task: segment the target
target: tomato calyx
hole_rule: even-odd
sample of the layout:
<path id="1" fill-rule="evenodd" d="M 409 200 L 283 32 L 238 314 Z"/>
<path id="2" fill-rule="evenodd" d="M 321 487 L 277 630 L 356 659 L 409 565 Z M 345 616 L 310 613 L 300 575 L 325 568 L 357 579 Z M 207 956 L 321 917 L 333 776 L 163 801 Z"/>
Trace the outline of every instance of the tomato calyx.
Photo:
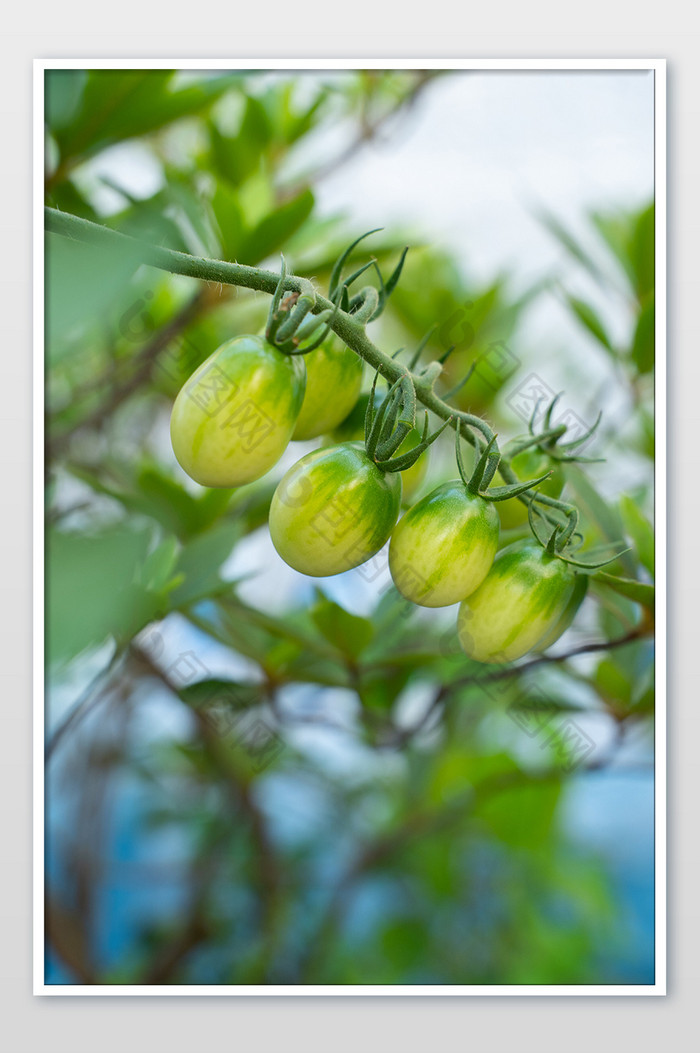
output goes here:
<path id="1" fill-rule="evenodd" d="M 535 430 L 535 425 L 542 399 L 538 399 L 528 424 L 529 436 L 522 440 L 516 440 L 509 444 L 509 452 L 512 457 L 527 449 L 538 449 L 553 461 L 564 463 L 601 463 L 601 458 L 585 457 L 576 451 L 591 439 L 597 430 L 602 419 L 602 410 L 598 415 L 592 426 L 575 439 L 568 442 L 561 442 L 568 429 L 566 424 L 552 425 L 552 419 L 554 410 L 563 393 L 559 392 L 548 404 L 542 419 L 542 429 L 538 434 Z"/>
<path id="2" fill-rule="evenodd" d="M 556 558 L 584 573 L 592 573 L 618 560 L 630 548 L 626 546 L 618 550 L 612 555 L 598 561 L 582 561 L 572 557 L 583 542 L 583 536 L 577 532 L 578 514 L 575 508 L 570 511 L 566 524 L 557 523 L 551 534 L 543 535 L 540 523 L 536 522 L 538 516 L 543 524 L 549 521 L 532 501 L 528 508 L 529 523 L 533 536 L 551 558 Z"/>
<path id="3" fill-rule="evenodd" d="M 284 255 L 281 259 L 280 277 L 271 303 L 265 330 L 265 339 L 278 350 L 287 355 L 307 354 L 319 347 L 328 336 L 338 311 L 340 302 L 340 296 L 334 302 L 334 308 L 325 310 L 315 315 L 311 313 L 316 305 L 316 294 L 312 283 L 306 279 L 297 279 L 301 284 L 301 290 L 287 290 L 287 268 Z M 302 344 L 305 339 L 310 339 L 310 343 Z"/>
<path id="4" fill-rule="evenodd" d="M 427 410 L 420 440 L 413 448 L 398 456 L 393 456 L 416 426 L 416 394 L 411 376 L 407 371 L 391 386 L 386 396 L 377 407 L 375 401 L 376 386 L 379 374 L 375 376 L 365 416 L 365 446 L 367 455 L 381 471 L 391 473 L 404 471 L 413 466 L 422 454 L 442 433 L 452 421 L 451 417 L 430 435 Z"/>
<path id="5" fill-rule="evenodd" d="M 550 476 L 551 471 L 538 478 L 514 484 L 489 488 L 500 463 L 500 454 L 496 447 L 497 435 L 493 435 L 485 447 L 478 460 L 471 476 L 467 476 L 462 456 L 459 428 L 457 429 L 455 446 L 458 471 L 468 493 L 491 502 L 503 501 L 517 496 L 538 486 Z"/>

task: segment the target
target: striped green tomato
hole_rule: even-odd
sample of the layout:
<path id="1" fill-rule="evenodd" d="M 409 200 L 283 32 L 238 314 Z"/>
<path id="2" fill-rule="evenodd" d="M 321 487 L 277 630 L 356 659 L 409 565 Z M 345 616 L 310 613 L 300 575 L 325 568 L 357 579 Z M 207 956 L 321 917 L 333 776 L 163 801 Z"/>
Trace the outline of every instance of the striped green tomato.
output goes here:
<path id="1" fill-rule="evenodd" d="M 447 606 L 458 602 L 473 593 L 488 574 L 497 551 L 499 534 L 499 520 L 494 504 L 470 493 L 460 479 L 442 484 L 415 504 L 400 520 L 393 531 L 389 551 L 389 566 L 395 584 L 404 597 L 414 603 L 428 607 Z"/>
<path id="2" fill-rule="evenodd" d="M 261 336 L 245 335 L 233 339 L 224 344 L 199 367 L 179 392 L 172 410 L 170 429 L 173 451 L 182 468 L 201 485 L 212 487 L 234 487 L 260 478 L 278 461 L 290 441 L 303 400 L 306 380 L 305 367 L 300 357 L 291 357 L 280 352 Z"/>
<path id="3" fill-rule="evenodd" d="M 331 340 L 304 356 L 307 373 L 307 383 L 303 403 L 292 438 L 296 440 L 311 439 L 333 429 L 345 419 L 357 402 L 362 382 L 363 362 L 355 353 L 338 341 Z"/>
<path id="4" fill-rule="evenodd" d="M 460 644 L 469 657 L 484 663 L 506 663 L 516 660 L 539 646 L 559 623 L 572 595 L 576 575 L 570 566 L 555 556 L 550 556 L 534 541 L 517 541 L 498 553 L 489 574 L 475 592 L 460 605 L 457 627 Z"/>
<path id="5" fill-rule="evenodd" d="M 384 473 L 368 458 L 363 443 L 352 442 L 319 449 L 301 458 L 284 476 L 273 495 L 269 518 L 270 535 L 277 552 L 295 570 L 311 576 L 325 576 L 337 574 L 362 564 L 374 555 L 387 541 L 399 513 L 401 497 L 401 473 Z"/>
<path id="6" fill-rule="evenodd" d="M 540 640 L 535 649 L 538 652 L 543 652 L 556 642 L 571 625 L 587 593 L 588 583 L 588 575 L 577 573 L 575 577 L 574 586 L 568 603 L 558 620 L 544 638 Z"/>

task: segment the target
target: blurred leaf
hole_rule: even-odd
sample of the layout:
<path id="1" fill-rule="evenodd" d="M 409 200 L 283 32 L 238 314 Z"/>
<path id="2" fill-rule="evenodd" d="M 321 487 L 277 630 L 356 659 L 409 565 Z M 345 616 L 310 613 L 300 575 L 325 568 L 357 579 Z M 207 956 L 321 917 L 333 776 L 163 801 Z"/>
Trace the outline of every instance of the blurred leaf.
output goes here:
<path id="1" fill-rule="evenodd" d="M 602 285 L 606 285 L 606 279 L 601 270 L 599 265 L 590 254 L 580 243 L 578 239 L 574 237 L 554 214 L 541 209 L 537 214 L 539 219 L 560 244 L 564 247 L 571 256 L 578 261 L 591 276 Z"/>
<path id="2" fill-rule="evenodd" d="M 172 86 L 175 70 L 90 70 L 82 92 L 81 103 L 71 122 L 52 129 L 60 148 L 62 164 L 89 156 L 108 145 L 156 131 L 179 119 L 201 112 L 238 83 L 241 73 L 231 73 L 216 77 L 205 77 L 173 90 Z"/>
<path id="3" fill-rule="evenodd" d="M 635 222 L 631 242 L 631 256 L 633 269 L 635 277 L 635 288 L 639 302 L 643 303 L 654 291 L 655 269 L 655 208 L 653 203 L 640 212 Z"/>
<path id="4" fill-rule="evenodd" d="M 45 265 L 46 269 L 46 344 L 49 361 L 55 361 L 72 351 L 76 336 L 95 326 L 105 315 L 125 309 L 129 304 L 130 281 L 140 264 L 139 254 L 128 243 L 118 248 L 81 244 L 56 234 L 48 233 L 46 237 Z"/>
<path id="5" fill-rule="evenodd" d="M 646 296 L 642 303 L 641 310 L 638 317 L 631 349 L 631 356 L 640 374 L 646 374 L 653 370 L 655 363 L 655 307 L 654 296 L 653 292 Z"/>
<path id="6" fill-rule="evenodd" d="M 616 592 L 653 611 L 654 607 L 654 586 L 650 584 L 639 582 L 635 580 L 616 576 L 599 570 L 593 577 L 593 580 L 612 589 Z"/>
<path id="7" fill-rule="evenodd" d="M 78 108 L 88 75 L 85 70 L 49 69 L 44 74 L 45 106 L 45 117 L 48 125 L 55 133 L 70 124 L 74 117 Z"/>
<path id="8" fill-rule="evenodd" d="M 627 534 L 632 538 L 639 560 L 652 577 L 654 576 L 655 542 L 653 528 L 631 497 L 624 495 L 620 502 L 620 509 Z"/>
<path id="9" fill-rule="evenodd" d="M 244 237 L 238 249 L 237 257 L 238 262 L 250 264 L 258 263 L 285 246 L 286 241 L 298 230 L 310 215 L 314 205 L 314 194 L 308 189 L 303 191 L 296 197 L 272 211 L 261 220 L 254 229 Z"/>
<path id="10" fill-rule="evenodd" d="M 424 962 L 429 943 L 429 934 L 425 923 L 417 918 L 405 918 L 393 922 L 386 926 L 380 934 L 380 944 L 384 956 L 402 971 Z"/>
<path id="11" fill-rule="evenodd" d="M 179 607 L 188 605 L 199 599 L 233 587 L 229 584 L 223 583 L 219 573 L 221 566 L 230 555 L 240 535 L 240 526 L 234 522 L 220 521 L 207 531 L 198 535 L 184 545 L 177 563 L 177 570 L 184 578 L 183 583 L 172 592 L 173 605 Z"/>
<path id="12" fill-rule="evenodd" d="M 623 539 L 623 524 L 618 510 L 605 501 L 598 493 L 586 474 L 576 465 L 570 464 L 567 470 L 567 479 L 575 494 L 575 502 L 592 525 L 597 527 L 603 539 L 613 544 L 620 544 Z M 634 560 L 629 552 L 624 552 L 618 560 L 630 576 L 635 573 Z"/>
<path id="13" fill-rule="evenodd" d="M 96 534 L 49 531 L 47 539 L 47 648 L 52 662 L 68 659 L 111 636 L 121 644 L 127 641 L 164 610 L 167 600 L 163 590 L 142 584 L 151 538 L 151 530 L 117 527 Z"/>
<path id="14" fill-rule="evenodd" d="M 234 710 L 246 709 L 260 703 L 262 684 L 221 678 L 208 678 L 186 685 L 180 689 L 180 695 L 187 703 L 197 709 L 203 708 L 210 711 L 212 720 L 218 719 L 220 713 L 222 726 L 225 722 L 227 710 Z"/>
<path id="15" fill-rule="evenodd" d="M 654 285 L 654 205 L 652 204 L 636 215 L 592 213 L 593 222 L 622 267 L 636 295 L 638 301 L 642 302 L 653 291 Z"/>
<path id="16" fill-rule="evenodd" d="M 246 227 L 242 209 L 239 200 L 239 195 L 224 183 L 219 182 L 211 202 L 212 209 L 218 230 L 224 258 L 232 261 L 237 260 L 240 254 L 240 246 L 244 244 Z"/>
<path id="17" fill-rule="evenodd" d="M 567 294 L 566 299 L 573 312 L 582 324 L 611 355 L 617 356 L 617 351 L 606 331 L 603 323 L 598 315 L 590 305 L 583 301 Z"/>
<path id="18" fill-rule="evenodd" d="M 505 754 L 488 758 L 480 757 L 476 759 L 476 770 L 481 769 L 479 778 L 475 783 L 478 789 L 480 781 L 495 780 L 496 787 L 499 773 L 503 774 L 503 786 L 477 800 L 472 817 L 485 825 L 500 839 L 509 845 L 533 848 L 543 845 L 551 832 L 561 788 L 558 779 L 539 780 L 535 777 L 510 780 L 519 770 L 517 764 Z"/>
<path id="19" fill-rule="evenodd" d="M 629 706 L 632 688 L 630 680 L 611 658 L 605 658 L 597 665 L 593 678 L 593 682 L 600 695 L 613 710 L 622 712 Z"/>
<path id="20" fill-rule="evenodd" d="M 179 584 L 178 580 L 171 577 L 178 557 L 179 548 L 176 538 L 171 536 L 167 538 L 156 547 L 145 560 L 140 576 L 142 584 L 148 589 L 159 591 L 163 590 L 170 584 Z"/>
<path id="21" fill-rule="evenodd" d="M 209 123 L 210 144 L 212 159 L 216 171 L 229 183 L 237 187 L 247 180 L 259 166 L 264 153 L 270 142 L 272 131 L 265 108 L 261 101 L 253 96 L 248 96 L 246 100 L 244 114 L 239 128 L 235 136 L 225 136 L 214 121 Z"/>
<path id="22" fill-rule="evenodd" d="M 369 619 L 354 615 L 344 610 L 341 606 L 325 597 L 321 591 L 317 590 L 318 599 L 310 612 L 311 617 L 325 638 L 351 659 L 356 660 L 370 643 L 374 634 L 373 626 Z"/>

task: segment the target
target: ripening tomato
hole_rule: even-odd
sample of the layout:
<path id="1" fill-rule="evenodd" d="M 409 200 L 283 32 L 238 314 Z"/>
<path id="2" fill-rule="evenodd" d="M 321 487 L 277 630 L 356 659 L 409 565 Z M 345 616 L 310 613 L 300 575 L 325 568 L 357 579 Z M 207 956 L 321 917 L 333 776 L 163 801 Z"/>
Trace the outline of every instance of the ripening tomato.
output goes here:
<path id="1" fill-rule="evenodd" d="M 533 540 L 517 541 L 499 552 L 490 571 L 478 589 L 461 603 L 457 627 L 461 646 L 469 657 L 484 663 L 507 663 L 521 657 L 538 646 L 559 623 L 572 595 L 576 574 L 570 566 L 555 556 L 551 556 Z"/>
<path id="2" fill-rule="evenodd" d="M 199 367 L 179 392 L 172 410 L 170 429 L 173 451 L 182 468 L 201 485 L 212 487 L 234 487 L 260 478 L 278 461 L 290 441 L 302 403 L 305 387 L 305 367 L 301 357 L 290 357 L 276 349 L 261 336 L 244 335 L 233 339 L 224 344 Z"/>
<path id="3" fill-rule="evenodd" d="M 388 539 L 399 513 L 401 497 L 401 473 L 384 473 L 369 458 L 362 443 L 351 442 L 318 449 L 300 459 L 284 476 L 273 495 L 269 518 L 270 535 L 277 552 L 294 569 L 310 576 L 325 576 L 337 574 L 364 563 L 382 547 Z"/>
<path id="4" fill-rule="evenodd" d="M 394 583 L 404 597 L 414 603 L 428 607 L 439 607 L 456 603 L 468 596 L 479 586 L 489 572 L 498 547 L 499 519 L 493 503 L 470 493 L 461 479 L 442 484 L 415 504 L 400 520 L 393 531 L 389 551 L 389 564 Z"/>
<path id="5" fill-rule="evenodd" d="M 538 652 L 543 652 L 556 642 L 571 625 L 587 593 L 588 585 L 588 578 L 586 574 L 577 573 L 575 577 L 574 586 L 571 596 L 561 616 L 544 638 L 540 640 L 535 649 Z"/>
<path id="6" fill-rule="evenodd" d="M 358 400 L 363 376 L 363 360 L 338 340 L 330 340 L 314 350 L 303 356 L 307 373 L 306 391 L 301 409 L 292 438 L 296 440 L 311 439 L 333 429 L 345 419 Z"/>
<path id="7" fill-rule="evenodd" d="M 536 449 L 527 449 L 516 455 L 510 463 L 519 481 L 538 478 L 552 470 L 552 475 L 538 487 L 539 491 L 553 498 L 558 498 L 562 492 L 565 482 L 564 472 L 560 464 L 548 457 L 546 453 Z M 502 529 L 514 529 L 528 523 L 527 506 L 516 497 L 498 503 L 498 511 Z M 503 479 L 497 471 L 493 485 L 503 485 Z"/>

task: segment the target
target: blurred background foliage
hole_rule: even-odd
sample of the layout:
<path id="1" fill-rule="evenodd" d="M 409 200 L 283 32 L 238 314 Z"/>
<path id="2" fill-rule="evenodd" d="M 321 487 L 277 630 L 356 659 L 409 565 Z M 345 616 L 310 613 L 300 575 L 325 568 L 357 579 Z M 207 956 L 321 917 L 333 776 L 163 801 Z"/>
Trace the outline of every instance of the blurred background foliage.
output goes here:
<path id="1" fill-rule="evenodd" d="M 233 491 L 203 489 L 186 478 L 171 455 L 167 427 L 172 399 L 187 376 L 227 338 L 262 326 L 268 298 L 242 290 L 205 286 L 144 267 L 131 251 L 107 251 L 46 235 L 47 462 L 47 903 L 48 983 L 505 984 L 651 982 L 652 867 L 621 881 L 594 837 L 575 836 L 571 800 L 598 779 L 597 816 L 615 799 L 626 800 L 632 840 L 637 809 L 646 808 L 652 755 L 653 661 L 650 638 L 653 570 L 653 204 L 637 211 L 594 211 L 585 243 L 549 211 L 538 217 L 562 249 L 557 274 L 536 275 L 516 292 L 507 272 L 481 284 L 421 226 L 381 230 L 354 253 L 393 266 L 405 244 L 412 244 L 401 281 L 373 335 L 383 350 L 414 349 L 429 332 L 425 361 L 456 347 L 445 368 L 444 391 L 473 369 L 455 404 L 486 416 L 506 439 L 522 433 L 537 396 L 519 326 L 534 303 L 560 300 L 586 336 L 588 356 L 624 411 L 606 422 L 585 452 L 607 463 L 565 466 L 565 496 L 580 507 L 587 549 L 624 539 L 629 549 L 610 570 L 625 586 L 599 574 L 576 624 L 554 650 L 565 659 L 496 671 L 467 661 L 457 646 L 453 613 L 409 609 L 391 587 L 384 556 L 329 583 L 286 573 L 271 549 L 265 525 L 271 494 L 282 470 L 311 446 L 298 442 L 263 480 Z M 53 70 L 46 77 L 46 203 L 179 251 L 276 268 L 280 252 L 324 289 L 338 251 L 361 233 L 351 214 L 325 214 L 317 204 L 317 187 L 366 146 L 410 125 L 423 97 L 448 73 L 408 71 L 285 74 Z M 446 437 L 432 453 L 424 490 L 455 474 L 452 441 Z M 516 517 L 503 534 L 507 541 L 528 530 Z M 654 832 L 646 821 L 637 841 L 649 849 Z M 577 429 L 564 397 L 562 419 Z"/>

